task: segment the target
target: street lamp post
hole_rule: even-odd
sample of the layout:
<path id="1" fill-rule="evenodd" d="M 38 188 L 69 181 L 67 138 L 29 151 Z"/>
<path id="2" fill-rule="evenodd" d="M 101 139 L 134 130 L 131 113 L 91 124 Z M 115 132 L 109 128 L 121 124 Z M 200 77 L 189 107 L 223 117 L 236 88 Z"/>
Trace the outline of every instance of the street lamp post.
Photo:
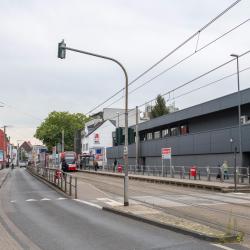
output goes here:
<path id="1" fill-rule="evenodd" d="M 239 166 L 242 167 L 242 143 L 241 126 L 241 99 L 240 88 L 239 71 L 239 55 L 235 54 L 231 54 L 231 56 L 236 58 L 237 66 L 237 79 L 238 95 L 238 127 L 239 143 L 239 151 L 240 157 L 239 162 Z"/>
<path id="2" fill-rule="evenodd" d="M 88 55 L 112 61 L 119 65 L 121 68 L 124 74 L 125 78 L 125 142 L 123 156 L 124 154 L 124 164 L 125 168 L 124 183 L 124 206 L 128 206 L 129 205 L 128 196 L 128 76 L 126 71 L 123 65 L 118 61 L 117 60 L 110 57 L 105 56 L 89 52 L 76 49 L 68 47 L 66 47 L 66 44 L 63 39 L 58 45 L 58 58 L 63 59 L 65 59 L 66 55 L 66 50 L 70 50 L 71 51 Z"/>

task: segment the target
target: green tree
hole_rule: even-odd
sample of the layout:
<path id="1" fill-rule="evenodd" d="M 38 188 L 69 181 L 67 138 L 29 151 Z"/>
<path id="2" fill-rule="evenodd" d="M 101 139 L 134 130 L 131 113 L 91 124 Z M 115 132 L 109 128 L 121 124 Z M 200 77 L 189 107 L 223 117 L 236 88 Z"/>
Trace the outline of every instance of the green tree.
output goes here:
<path id="1" fill-rule="evenodd" d="M 165 99 L 160 95 L 158 95 L 156 99 L 156 103 L 154 107 L 152 109 L 151 114 L 151 118 L 156 118 L 156 117 L 164 115 L 169 113 L 169 109 L 166 105 Z"/>
<path id="2" fill-rule="evenodd" d="M 51 152 L 52 147 L 56 145 L 57 143 L 61 143 L 62 134 L 62 130 L 64 130 L 64 143 L 65 143 L 64 147 L 65 151 L 68 150 L 73 150 L 74 138 L 74 132 L 85 127 L 85 123 L 90 119 L 83 114 L 78 113 L 60 112 L 52 111 L 48 116 L 37 128 L 34 136 L 38 139 L 42 141 L 48 148 Z"/>

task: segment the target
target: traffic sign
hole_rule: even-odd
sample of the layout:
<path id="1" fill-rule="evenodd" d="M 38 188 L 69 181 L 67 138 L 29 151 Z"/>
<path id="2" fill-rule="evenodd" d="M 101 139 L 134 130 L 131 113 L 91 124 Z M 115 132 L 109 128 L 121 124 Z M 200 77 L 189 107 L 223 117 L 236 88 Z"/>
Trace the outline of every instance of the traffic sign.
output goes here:
<path id="1" fill-rule="evenodd" d="M 171 148 L 162 148 L 161 152 L 162 150 L 162 159 L 171 159 Z"/>

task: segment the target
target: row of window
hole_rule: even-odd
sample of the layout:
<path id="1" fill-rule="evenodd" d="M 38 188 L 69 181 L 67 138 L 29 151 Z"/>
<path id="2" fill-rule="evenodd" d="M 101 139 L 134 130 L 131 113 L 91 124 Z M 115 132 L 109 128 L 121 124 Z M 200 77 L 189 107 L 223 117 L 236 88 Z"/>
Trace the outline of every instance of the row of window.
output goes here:
<path id="1" fill-rule="evenodd" d="M 170 127 L 172 128 L 165 128 L 165 129 L 152 132 L 148 132 L 141 137 L 141 140 L 147 140 L 158 139 L 167 137 L 171 136 L 184 135 L 189 133 L 188 127 L 189 126 L 185 124 L 185 125 Z"/>

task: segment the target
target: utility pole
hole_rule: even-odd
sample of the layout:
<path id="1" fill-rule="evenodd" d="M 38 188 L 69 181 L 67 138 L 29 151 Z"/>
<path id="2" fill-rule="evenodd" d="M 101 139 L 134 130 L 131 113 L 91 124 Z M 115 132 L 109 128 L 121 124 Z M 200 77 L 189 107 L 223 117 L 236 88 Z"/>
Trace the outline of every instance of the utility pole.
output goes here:
<path id="1" fill-rule="evenodd" d="M 62 146 L 61 151 L 64 152 L 64 128 L 62 131 Z"/>
<path id="2" fill-rule="evenodd" d="M 6 127 L 8 126 L 4 125 L 3 128 L 4 128 L 3 143 L 3 168 L 6 168 L 6 155 L 5 151 L 6 145 Z"/>
<path id="3" fill-rule="evenodd" d="M 76 131 L 74 131 L 74 152 L 76 152 Z"/>
<path id="4" fill-rule="evenodd" d="M 138 106 L 136 106 L 136 128 L 135 126 L 136 132 L 136 141 L 135 139 L 136 147 L 136 167 L 138 170 L 139 166 L 139 138 L 138 123 L 139 117 Z"/>
<path id="5" fill-rule="evenodd" d="M 17 165 L 19 168 L 19 143 L 17 143 Z"/>
<path id="6" fill-rule="evenodd" d="M 119 123 L 119 114 L 121 113 L 117 112 L 117 117 L 118 115 L 117 120 L 117 127 L 118 129 L 120 124 Z"/>
<path id="7" fill-rule="evenodd" d="M 231 54 L 231 56 L 236 58 L 237 68 L 237 81 L 238 97 L 238 127 L 239 143 L 239 158 L 240 158 L 239 162 L 239 166 L 242 167 L 242 140 L 241 123 L 241 97 L 240 88 L 239 71 L 239 55 L 233 54 Z"/>

